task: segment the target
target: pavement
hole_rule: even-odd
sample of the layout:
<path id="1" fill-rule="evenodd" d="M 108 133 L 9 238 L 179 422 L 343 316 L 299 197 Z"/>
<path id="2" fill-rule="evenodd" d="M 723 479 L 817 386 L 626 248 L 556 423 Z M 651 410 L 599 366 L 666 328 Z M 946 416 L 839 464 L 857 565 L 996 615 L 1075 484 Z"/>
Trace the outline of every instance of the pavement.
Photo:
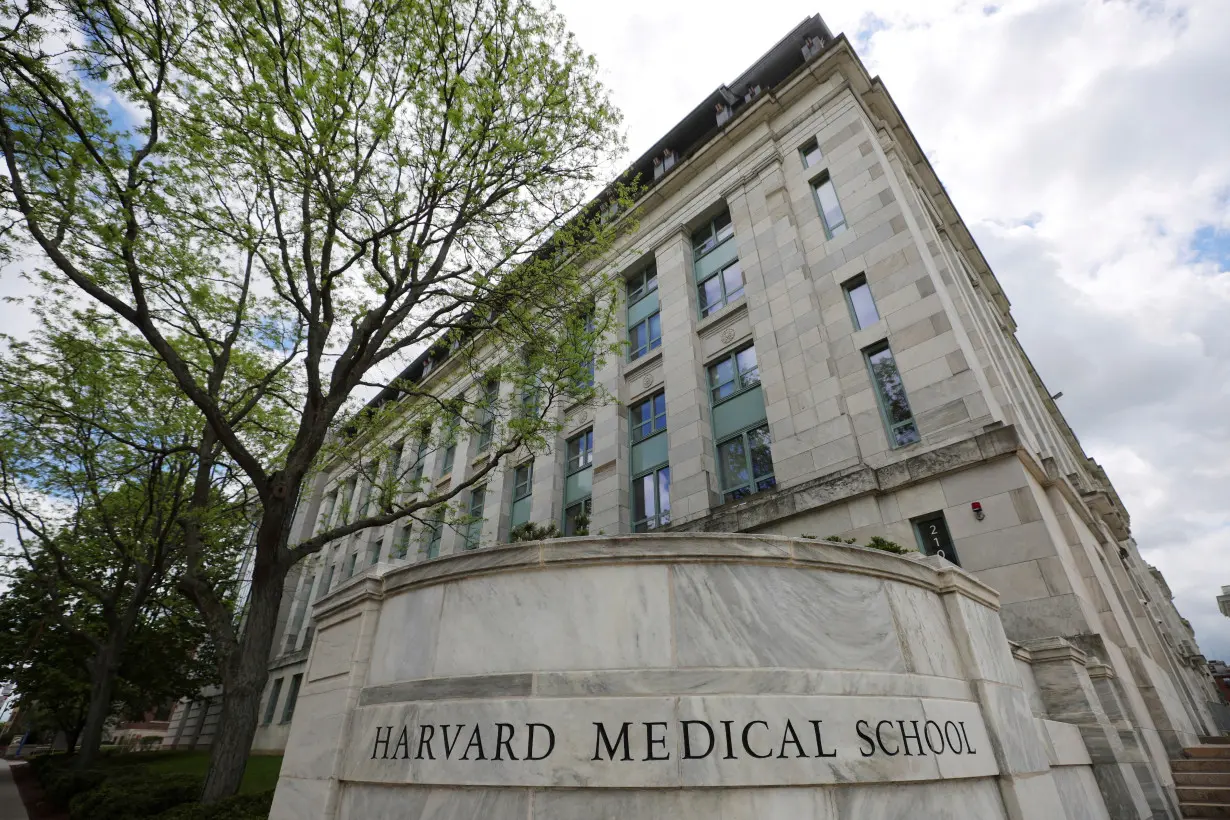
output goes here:
<path id="1" fill-rule="evenodd" d="M 0 760 L 0 820 L 28 820 L 28 815 L 25 809 L 17 788 L 13 780 L 10 764 L 7 760 Z"/>

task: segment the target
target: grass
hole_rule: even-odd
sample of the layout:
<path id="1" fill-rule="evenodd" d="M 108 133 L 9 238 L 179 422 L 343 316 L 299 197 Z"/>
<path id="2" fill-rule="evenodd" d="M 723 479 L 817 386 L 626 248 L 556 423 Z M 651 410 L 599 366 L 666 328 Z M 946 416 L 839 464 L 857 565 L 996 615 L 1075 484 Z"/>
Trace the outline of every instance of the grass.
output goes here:
<path id="1" fill-rule="evenodd" d="M 111 765 L 139 766 L 151 772 L 174 774 L 190 774 L 204 777 L 208 767 L 209 751 L 173 751 L 124 754 L 108 758 Z M 251 755 L 248 760 L 240 790 L 241 795 L 275 789 L 282 762 L 282 755 Z"/>

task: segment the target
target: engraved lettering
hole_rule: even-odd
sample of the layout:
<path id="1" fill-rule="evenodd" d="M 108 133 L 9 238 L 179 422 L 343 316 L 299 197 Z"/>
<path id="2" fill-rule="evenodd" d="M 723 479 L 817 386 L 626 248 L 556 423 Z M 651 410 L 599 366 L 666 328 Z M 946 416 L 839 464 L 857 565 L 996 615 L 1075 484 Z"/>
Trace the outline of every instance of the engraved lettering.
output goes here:
<path id="1" fill-rule="evenodd" d="M 869 757 L 875 754 L 876 748 L 876 742 L 869 735 L 864 732 L 864 729 L 870 730 L 869 723 L 865 720 L 859 720 L 856 724 L 856 732 L 861 740 L 867 743 L 868 748 L 865 750 L 860 747 L 860 755 L 864 757 Z"/>
<path id="2" fill-rule="evenodd" d="M 402 750 L 401 759 L 409 759 L 409 749 L 408 751 L 409 742 L 408 727 L 403 726 L 396 745 L 393 752 L 391 759 L 398 759 L 398 750 Z"/>
<path id="3" fill-rule="evenodd" d="M 778 759 L 787 759 L 786 747 L 789 743 L 796 748 L 795 758 L 807 758 L 808 756 L 804 749 L 789 718 L 786 722 L 779 754 L 777 756 Z M 817 727 L 817 738 L 819 737 Z"/>
<path id="4" fill-rule="evenodd" d="M 544 759 L 550 755 L 554 750 L 556 739 L 553 729 L 549 725 L 538 723 L 527 723 L 528 733 L 527 751 L 524 759 L 528 761 L 535 761 Z M 548 736 L 548 745 L 546 751 L 542 754 L 538 756 L 534 756 L 535 742 L 535 728 L 545 729 Z"/>
<path id="5" fill-rule="evenodd" d="M 683 732 L 684 748 L 684 759 L 703 759 L 712 753 L 716 742 L 714 731 L 707 722 L 699 720 L 685 720 L 681 722 Z M 708 745 L 703 753 L 697 754 L 692 754 L 691 728 L 694 724 L 703 727 L 708 737 Z"/>
<path id="6" fill-rule="evenodd" d="M 772 756 L 772 751 L 764 754 L 758 754 L 750 748 L 749 737 L 750 731 L 753 726 L 760 725 L 768 729 L 768 724 L 764 721 L 759 720 L 748 723 L 744 728 L 742 734 L 742 742 L 744 750 L 753 757 L 760 759 L 768 758 Z"/>
<path id="7" fill-rule="evenodd" d="M 881 720 L 876 725 L 875 734 L 878 745 L 882 752 L 889 756 L 895 756 L 901 753 L 899 745 L 895 750 L 890 752 L 885 746 L 883 738 L 881 734 L 882 726 L 886 725 L 893 726 L 893 722 L 889 720 Z"/>
<path id="8" fill-rule="evenodd" d="M 944 725 L 944 732 L 948 747 L 956 754 L 961 754 L 964 750 L 964 746 L 959 728 L 951 721 L 947 721 Z"/>
<path id="9" fill-rule="evenodd" d="M 444 739 L 445 755 L 445 759 L 451 759 L 451 753 L 458 739 L 465 724 L 458 724 L 456 734 L 450 739 L 448 730 L 453 725 L 444 723 L 441 727 Z"/>
<path id="10" fill-rule="evenodd" d="M 477 747 L 478 755 L 476 760 L 487 760 L 486 756 L 484 752 L 479 726 L 476 724 L 474 728 L 470 739 L 460 760 L 470 760 L 469 754 L 472 748 Z"/>
<path id="11" fill-rule="evenodd" d="M 963 721 L 959 721 L 958 724 L 960 727 L 965 746 L 968 751 L 967 754 L 975 754 L 977 753 L 970 742 L 967 735 L 965 726 Z"/>
<path id="12" fill-rule="evenodd" d="M 734 753 L 734 749 L 731 732 L 733 721 L 724 720 L 720 722 L 724 728 L 724 733 L 726 745 L 726 753 L 723 758 L 728 760 L 737 759 Z"/>
<path id="13" fill-rule="evenodd" d="M 661 727 L 664 732 L 668 724 L 665 722 L 644 722 L 646 733 L 646 754 L 645 761 L 658 761 L 670 759 L 670 754 L 668 750 L 663 757 L 655 756 L 654 747 L 660 745 L 665 749 L 666 743 L 666 739 L 664 736 L 659 738 L 654 736 L 654 731 L 655 727 Z"/>
<path id="14" fill-rule="evenodd" d="M 497 734 L 496 737 L 496 748 L 494 760 L 499 761 L 504 760 L 503 755 L 506 750 L 509 759 L 514 761 L 518 759 L 512 750 L 511 745 L 515 730 L 512 724 L 504 723 L 496 723 Z M 507 730 L 507 737 L 505 737 L 505 730 Z"/>
<path id="15" fill-rule="evenodd" d="M 430 724 L 425 724 L 420 726 L 420 736 L 415 758 L 419 760 L 423 760 L 423 750 L 426 748 L 429 760 L 435 760 L 434 752 L 431 745 L 435 732 L 435 726 Z"/>
<path id="16" fill-rule="evenodd" d="M 928 747 L 933 754 L 940 754 L 945 751 L 944 738 L 942 729 L 937 722 L 928 720 L 924 724 L 923 735 Z M 933 726 L 939 738 L 939 748 L 937 749 L 931 738 L 930 731 Z"/>
<path id="17" fill-rule="evenodd" d="M 590 760 L 597 761 L 601 759 L 601 748 L 605 746 L 608 760 L 613 760 L 618 748 L 622 745 L 623 753 L 622 760 L 627 761 L 632 760 L 628 742 L 628 733 L 631 722 L 624 722 L 613 744 L 612 743 L 603 724 L 599 722 L 593 722 L 596 728 L 595 747 L 594 755 Z"/>
<path id="18" fill-rule="evenodd" d="M 392 735 L 393 726 L 376 727 L 376 737 L 371 759 L 377 759 L 377 752 L 383 749 L 383 753 L 379 755 L 382 759 L 388 759 L 388 748 Z M 380 736 L 383 730 L 384 736 Z"/>
<path id="19" fill-rule="evenodd" d="M 901 731 L 902 745 L 904 746 L 906 756 L 915 756 L 910 753 L 909 741 L 912 740 L 917 744 L 919 756 L 925 756 L 917 720 L 910 721 L 913 728 L 912 734 L 908 733 L 905 728 L 906 721 L 900 720 L 898 722 Z"/>
<path id="20" fill-rule="evenodd" d="M 836 751 L 826 753 L 823 746 L 820 725 L 823 721 L 819 720 L 809 720 L 813 727 L 817 749 L 817 758 L 830 758 L 838 756 Z"/>

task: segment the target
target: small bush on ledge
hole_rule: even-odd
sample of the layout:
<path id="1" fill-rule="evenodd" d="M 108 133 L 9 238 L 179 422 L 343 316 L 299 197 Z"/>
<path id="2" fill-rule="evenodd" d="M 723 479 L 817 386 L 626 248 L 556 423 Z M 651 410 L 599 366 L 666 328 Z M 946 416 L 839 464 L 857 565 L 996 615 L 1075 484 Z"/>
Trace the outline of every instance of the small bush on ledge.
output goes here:
<path id="1" fill-rule="evenodd" d="M 842 538 L 833 534 L 822 539 L 827 541 L 871 548 L 899 555 L 903 555 L 917 552 L 915 548 L 906 547 L 880 536 L 873 536 L 865 545 L 860 545 L 855 538 Z M 799 537 L 813 540 L 817 540 L 816 535 L 804 534 Z"/>

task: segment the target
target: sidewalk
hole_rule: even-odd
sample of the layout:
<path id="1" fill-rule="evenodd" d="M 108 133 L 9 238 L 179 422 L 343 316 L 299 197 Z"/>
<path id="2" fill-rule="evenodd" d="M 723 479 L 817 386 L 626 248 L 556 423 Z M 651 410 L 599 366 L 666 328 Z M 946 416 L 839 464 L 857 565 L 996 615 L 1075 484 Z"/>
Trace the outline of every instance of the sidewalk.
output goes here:
<path id="1" fill-rule="evenodd" d="M 28 815 L 13 779 L 9 762 L 5 760 L 0 760 L 0 820 L 28 820 Z"/>

